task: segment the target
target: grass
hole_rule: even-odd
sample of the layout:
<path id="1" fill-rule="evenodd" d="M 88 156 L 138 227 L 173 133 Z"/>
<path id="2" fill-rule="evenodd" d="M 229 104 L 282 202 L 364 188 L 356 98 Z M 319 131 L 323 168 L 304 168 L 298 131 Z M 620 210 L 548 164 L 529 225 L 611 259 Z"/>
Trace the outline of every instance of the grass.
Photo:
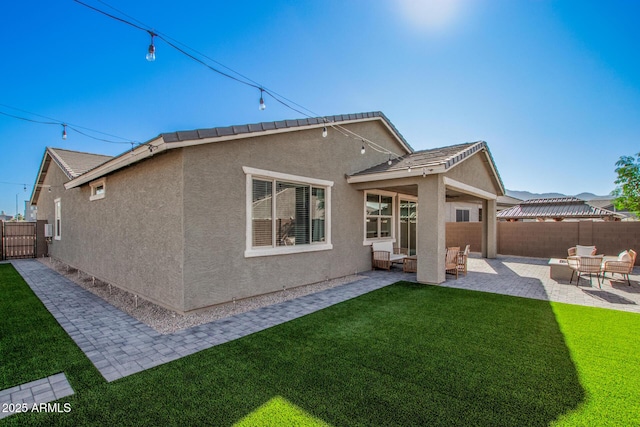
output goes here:
<path id="1" fill-rule="evenodd" d="M 576 425 L 639 425 L 640 419 L 637 408 L 640 397 L 640 352 L 636 351 L 640 327 L 640 315 L 477 292 L 402 282 L 261 332 L 110 383 L 96 381 L 83 383 L 75 395 L 61 401 L 71 403 L 72 411 L 68 414 L 31 413 L 15 415 L 2 421 L 9 425 L 350 425 Z"/>
<path id="2" fill-rule="evenodd" d="M 0 269 L 0 311 L 2 319 L 0 323 L 0 390 L 39 379 L 64 371 L 73 388 L 78 389 L 87 388 L 105 381 L 100 374 L 48 311 L 14 268 L 9 264 L 1 264 Z"/>

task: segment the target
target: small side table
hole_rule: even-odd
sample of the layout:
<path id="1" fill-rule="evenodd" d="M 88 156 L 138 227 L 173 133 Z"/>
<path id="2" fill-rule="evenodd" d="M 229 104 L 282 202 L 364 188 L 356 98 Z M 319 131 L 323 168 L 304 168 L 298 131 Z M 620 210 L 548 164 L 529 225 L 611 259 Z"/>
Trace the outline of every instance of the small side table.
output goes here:
<path id="1" fill-rule="evenodd" d="M 417 257 L 415 256 L 408 256 L 410 257 L 405 257 L 403 261 L 403 272 L 409 272 L 413 273 L 417 272 Z"/>
<path id="2" fill-rule="evenodd" d="M 566 259 L 551 258 L 548 263 L 550 267 L 550 278 L 554 280 L 570 281 L 572 276 L 574 272 L 568 264 Z"/>

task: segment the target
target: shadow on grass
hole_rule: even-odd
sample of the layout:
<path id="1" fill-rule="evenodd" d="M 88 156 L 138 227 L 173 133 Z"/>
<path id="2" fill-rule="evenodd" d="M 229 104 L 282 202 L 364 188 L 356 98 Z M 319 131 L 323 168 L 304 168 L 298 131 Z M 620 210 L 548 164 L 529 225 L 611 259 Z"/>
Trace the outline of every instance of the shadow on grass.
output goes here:
<path id="1" fill-rule="evenodd" d="M 287 323 L 108 384 L 98 385 L 69 399 L 73 409 L 70 414 L 25 414 L 15 418 L 15 422 L 86 425 L 106 424 L 147 425 L 229 425 L 247 418 L 269 426 L 268 418 L 260 422 L 260 415 L 273 399 L 284 401 L 299 414 L 333 425 L 546 425 L 579 406 L 585 395 L 549 302 L 465 290 L 401 282 Z"/>

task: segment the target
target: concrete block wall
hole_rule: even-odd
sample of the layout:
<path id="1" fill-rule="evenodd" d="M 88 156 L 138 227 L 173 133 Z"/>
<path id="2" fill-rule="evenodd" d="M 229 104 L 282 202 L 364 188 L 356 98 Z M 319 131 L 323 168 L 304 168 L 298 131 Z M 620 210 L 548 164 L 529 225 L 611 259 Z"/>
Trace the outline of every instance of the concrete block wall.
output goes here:
<path id="1" fill-rule="evenodd" d="M 446 247 L 453 247 L 458 246 L 463 250 L 467 244 L 471 245 L 470 250 L 473 252 L 481 252 L 482 236 L 482 222 L 462 222 L 458 223 L 454 222 L 448 222 L 446 225 Z"/>
<path id="2" fill-rule="evenodd" d="M 596 245 L 598 254 L 615 255 L 626 249 L 633 249 L 640 253 L 640 222 L 597 222 L 587 220 L 570 222 L 497 222 L 497 239 L 498 253 L 502 255 L 511 255 L 544 258 L 563 258 L 567 256 L 567 249 L 577 244 L 584 245 Z M 481 223 L 447 223 L 446 236 L 447 246 L 462 246 L 469 243 L 473 252 L 481 252 Z M 635 263 L 640 266 L 640 256 Z"/>

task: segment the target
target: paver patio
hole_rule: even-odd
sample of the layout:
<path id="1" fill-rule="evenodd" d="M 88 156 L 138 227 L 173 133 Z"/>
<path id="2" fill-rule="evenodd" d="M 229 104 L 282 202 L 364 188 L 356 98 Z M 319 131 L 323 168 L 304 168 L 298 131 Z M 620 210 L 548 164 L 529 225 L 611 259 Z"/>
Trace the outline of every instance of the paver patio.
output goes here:
<path id="1" fill-rule="evenodd" d="M 65 278 L 36 260 L 20 260 L 11 262 L 47 308 L 97 368 L 107 381 L 112 381 L 141 371 L 291 320 L 372 291 L 401 280 L 415 281 L 415 274 L 397 271 L 372 271 L 361 273 L 363 279 L 327 290 L 186 329 L 172 334 L 161 334 Z M 449 276 L 443 286 L 497 293 L 515 296 L 636 312 L 640 313 L 640 278 L 637 267 L 631 277 L 631 286 L 627 285 L 626 280 L 605 280 L 600 290 L 595 279 L 591 287 L 587 279 L 581 279 L 579 286 L 550 279 L 548 260 L 517 257 L 499 257 L 495 259 L 483 259 L 474 254 L 468 260 L 468 274 L 457 279 Z"/>

